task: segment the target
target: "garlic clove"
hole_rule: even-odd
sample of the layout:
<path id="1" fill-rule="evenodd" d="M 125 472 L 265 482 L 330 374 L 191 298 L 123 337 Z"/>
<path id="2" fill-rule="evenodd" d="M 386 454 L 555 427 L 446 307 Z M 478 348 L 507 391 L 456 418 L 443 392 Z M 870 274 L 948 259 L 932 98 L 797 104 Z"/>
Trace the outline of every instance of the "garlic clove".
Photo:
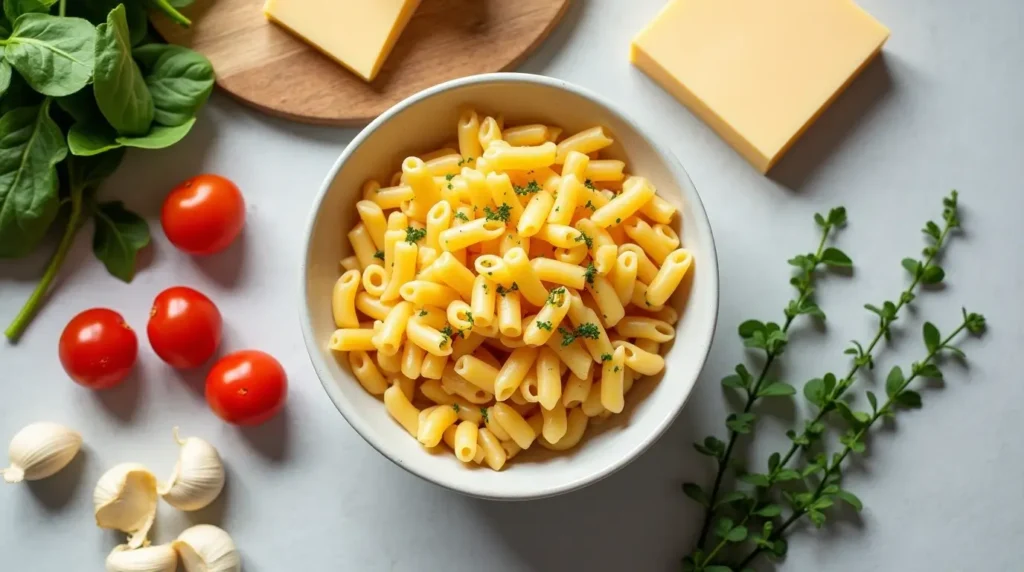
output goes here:
<path id="1" fill-rule="evenodd" d="M 119 545 L 108 556 L 106 560 L 106 572 L 175 572 L 177 568 L 178 555 L 171 545 L 148 546 L 132 550 L 128 545 Z"/>
<path id="2" fill-rule="evenodd" d="M 223 530 L 215 526 L 203 524 L 194 526 L 182 532 L 172 545 L 177 551 L 187 572 L 241 572 L 241 561 L 240 556 L 231 537 Z"/>
<path id="3" fill-rule="evenodd" d="M 94 491 L 94 501 L 96 524 L 102 528 L 119 530 L 131 534 L 128 544 L 129 548 L 135 549 L 143 545 L 155 518 L 157 507 L 157 482 L 155 476 L 142 465 L 134 463 L 124 463 L 114 467 L 101 477 Z"/>
<path id="4" fill-rule="evenodd" d="M 79 433 L 56 423 L 42 422 L 28 425 L 15 435 L 9 446 L 10 467 L 0 471 L 7 483 L 16 483 L 25 480 L 31 481 L 50 477 L 68 465 L 81 448 L 82 438 Z"/>
<path id="5" fill-rule="evenodd" d="M 174 428 L 174 438 L 180 444 L 179 457 L 172 476 L 169 481 L 160 487 L 158 491 L 161 497 L 172 506 L 185 511 L 194 511 L 204 508 L 214 501 L 223 489 L 225 480 L 225 471 L 220 457 L 216 449 L 210 444 L 202 439 L 191 437 L 184 440 L 180 439 L 177 428 Z"/>

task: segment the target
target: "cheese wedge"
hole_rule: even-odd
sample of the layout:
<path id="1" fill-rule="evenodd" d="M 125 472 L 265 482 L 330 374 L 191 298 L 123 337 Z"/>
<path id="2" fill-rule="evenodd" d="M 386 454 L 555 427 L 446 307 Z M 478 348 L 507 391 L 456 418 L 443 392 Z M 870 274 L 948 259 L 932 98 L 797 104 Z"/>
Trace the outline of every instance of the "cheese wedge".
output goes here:
<path id="1" fill-rule="evenodd" d="M 297 35 L 367 81 L 373 81 L 419 4 L 421 0 L 266 0 L 263 11 L 267 18 Z"/>
<path id="2" fill-rule="evenodd" d="M 766 173 L 802 133 L 874 57 L 890 34 L 888 30 L 850 0 L 672 0 L 649 26 L 636 37 L 631 46 L 631 61 L 686 105 L 761 172 Z"/>

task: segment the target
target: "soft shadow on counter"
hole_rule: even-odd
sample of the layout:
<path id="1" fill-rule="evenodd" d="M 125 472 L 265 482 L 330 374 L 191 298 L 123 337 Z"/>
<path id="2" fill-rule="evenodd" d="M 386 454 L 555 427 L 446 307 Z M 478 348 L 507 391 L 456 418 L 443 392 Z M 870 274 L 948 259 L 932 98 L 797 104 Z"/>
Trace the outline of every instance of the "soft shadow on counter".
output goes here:
<path id="1" fill-rule="evenodd" d="M 126 379 L 117 386 L 110 389 L 99 391 L 84 390 L 121 424 L 129 424 L 133 419 L 144 397 L 143 393 L 147 390 L 143 387 L 146 383 L 146 364 L 142 360 L 137 362 Z"/>
<path id="2" fill-rule="evenodd" d="M 768 174 L 769 178 L 794 191 L 799 191 L 832 156 L 837 153 L 858 127 L 867 122 L 870 118 L 892 94 L 894 80 L 884 52 L 868 65 L 862 72 L 807 130 Z"/>
<path id="3" fill-rule="evenodd" d="M 254 450 L 266 459 L 276 463 L 288 462 L 290 441 L 290 408 L 287 404 L 280 412 L 268 421 L 260 425 L 251 427 L 240 427 L 239 430 L 242 436 L 251 446 Z"/>
<path id="4" fill-rule="evenodd" d="M 48 513 L 59 513 L 69 506 L 80 489 L 81 482 L 88 462 L 89 451 L 83 447 L 68 465 L 56 474 L 48 478 L 35 481 L 28 481 L 27 486 L 33 497 Z"/>

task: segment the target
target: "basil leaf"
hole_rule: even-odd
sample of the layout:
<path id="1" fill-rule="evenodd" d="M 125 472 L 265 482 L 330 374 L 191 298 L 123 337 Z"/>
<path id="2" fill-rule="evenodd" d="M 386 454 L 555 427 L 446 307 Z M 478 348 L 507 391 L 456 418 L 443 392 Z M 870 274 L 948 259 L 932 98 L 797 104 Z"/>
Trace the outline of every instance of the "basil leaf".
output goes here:
<path id="1" fill-rule="evenodd" d="M 148 17 L 145 2 L 134 0 L 78 0 L 67 3 L 67 15 L 84 18 L 96 25 L 105 23 L 110 12 L 123 2 L 125 9 L 131 44 L 138 45 L 144 38 L 148 30 Z"/>
<path id="2" fill-rule="evenodd" d="M 61 131 L 49 115 L 48 103 L 40 106 L 18 108 L 0 117 L 0 257 L 17 257 L 29 253 L 44 235 L 58 212 L 58 176 L 55 166 L 66 157 L 67 151 Z"/>
<path id="3" fill-rule="evenodd" d="M 165 126 L 177 126 L 183 124 L 196 115 L 201 107 L 205 104 L 213 89 L 215 76 L 212 65 L 207 58 L 196 52 L 180 46 L 161 44 L 150 44 L 135 49 L 132 54 L 146 67 L 145 80 L 151 94 L 155 108 L 155 121 Z"/>
<path id="4" fill-rule="evenodd" d="M 80 156 L 94 156 L 123 146 L 116 141 L 117 133 L 103 121 L 79 121 L 72 125 L 67 136 L 68 147 L 73 155 Z"/>
<path id="5" fill-rule="evenodd" d="M 154 104 L 139 68 L 131 56 L 131 49 L 124 5 L 120 4 L 107 16 L 107 22 L 98 26 L 96 30 L 94 84 L 95 99 L 104 117 L 121 135 L 142 135 L 148 132 L 154 116 Z"/>
<path id="6" fill-rule="evenodd" d="M 130 282 L 135 276 L 137 252 L 150 243 L 150 234 L 146 220 L 124 208 L 123 202 L 115 201 L 98 204 L 94 210 L 95 227 L 93 239 L 93 252 L 112 275 L 126 282 Z"/>
<path id="7" fill-rule="evenodd" d="M 3 10 L 5 15 L 9 21 L 14 22 L 22 15 L 28 13 L 48 13 L 51 7 L 58 0 L 3 0 Z"/>
<path id="8" fill-rule="evenodd" d="M 89 81 L 92 75 L 95 44 L 95 28 L 85 19 L 30 13 L 17 18 L 12 34 L 5 43 L 4 56 L 34 90 L 44 95 L 58 97 L 68 95 L 82 89 Z"/>
<path id="9" fill-rule="evenodd" d="M 186 136 L 191 129 L 197 119 L 194 117 L 182 125 L 171 127 L 158 125 L 154 125 L 150 131 L 145 136 L 135 137 L 120 136 L 116 138 L 116 142 L 127 147 L 131 147 L 147 149 L 161 149 L 174 145 Z"/>
<path id="10" fill-rule="evenodd" d="M 13 71 L 9 63 L 4 60 L 0 61 L 0 98 L 4 95 L 10 86 L 12 81 L 12 73 Z"/>

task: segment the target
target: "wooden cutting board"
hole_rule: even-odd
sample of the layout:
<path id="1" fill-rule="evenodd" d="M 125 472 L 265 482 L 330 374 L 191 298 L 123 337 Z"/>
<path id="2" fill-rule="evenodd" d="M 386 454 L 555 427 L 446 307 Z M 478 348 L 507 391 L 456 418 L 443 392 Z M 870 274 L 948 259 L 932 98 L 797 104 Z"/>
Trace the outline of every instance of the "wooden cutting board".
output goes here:
<path id="1" fill-rule="evenodd" d="M 517 64 L 546 38 L 567 10 L 570 0 L 423 0 L 376 79 L 369 84 L 285 30 L 267 21 L 262 12 L 263 0 L 199 0 L 183 12 L 193 20 L 193 26 L 187 30 L 162 17 L 154 17 L 154 26 L 167 41 L 193 48 L 211 59 L 219 86 L 229 94 L 265 112 L 302 122 L 346 126 L 365 124 L 397 102 L 414 93 L 447 80 L 475 74 L 506 70 Z"/>

